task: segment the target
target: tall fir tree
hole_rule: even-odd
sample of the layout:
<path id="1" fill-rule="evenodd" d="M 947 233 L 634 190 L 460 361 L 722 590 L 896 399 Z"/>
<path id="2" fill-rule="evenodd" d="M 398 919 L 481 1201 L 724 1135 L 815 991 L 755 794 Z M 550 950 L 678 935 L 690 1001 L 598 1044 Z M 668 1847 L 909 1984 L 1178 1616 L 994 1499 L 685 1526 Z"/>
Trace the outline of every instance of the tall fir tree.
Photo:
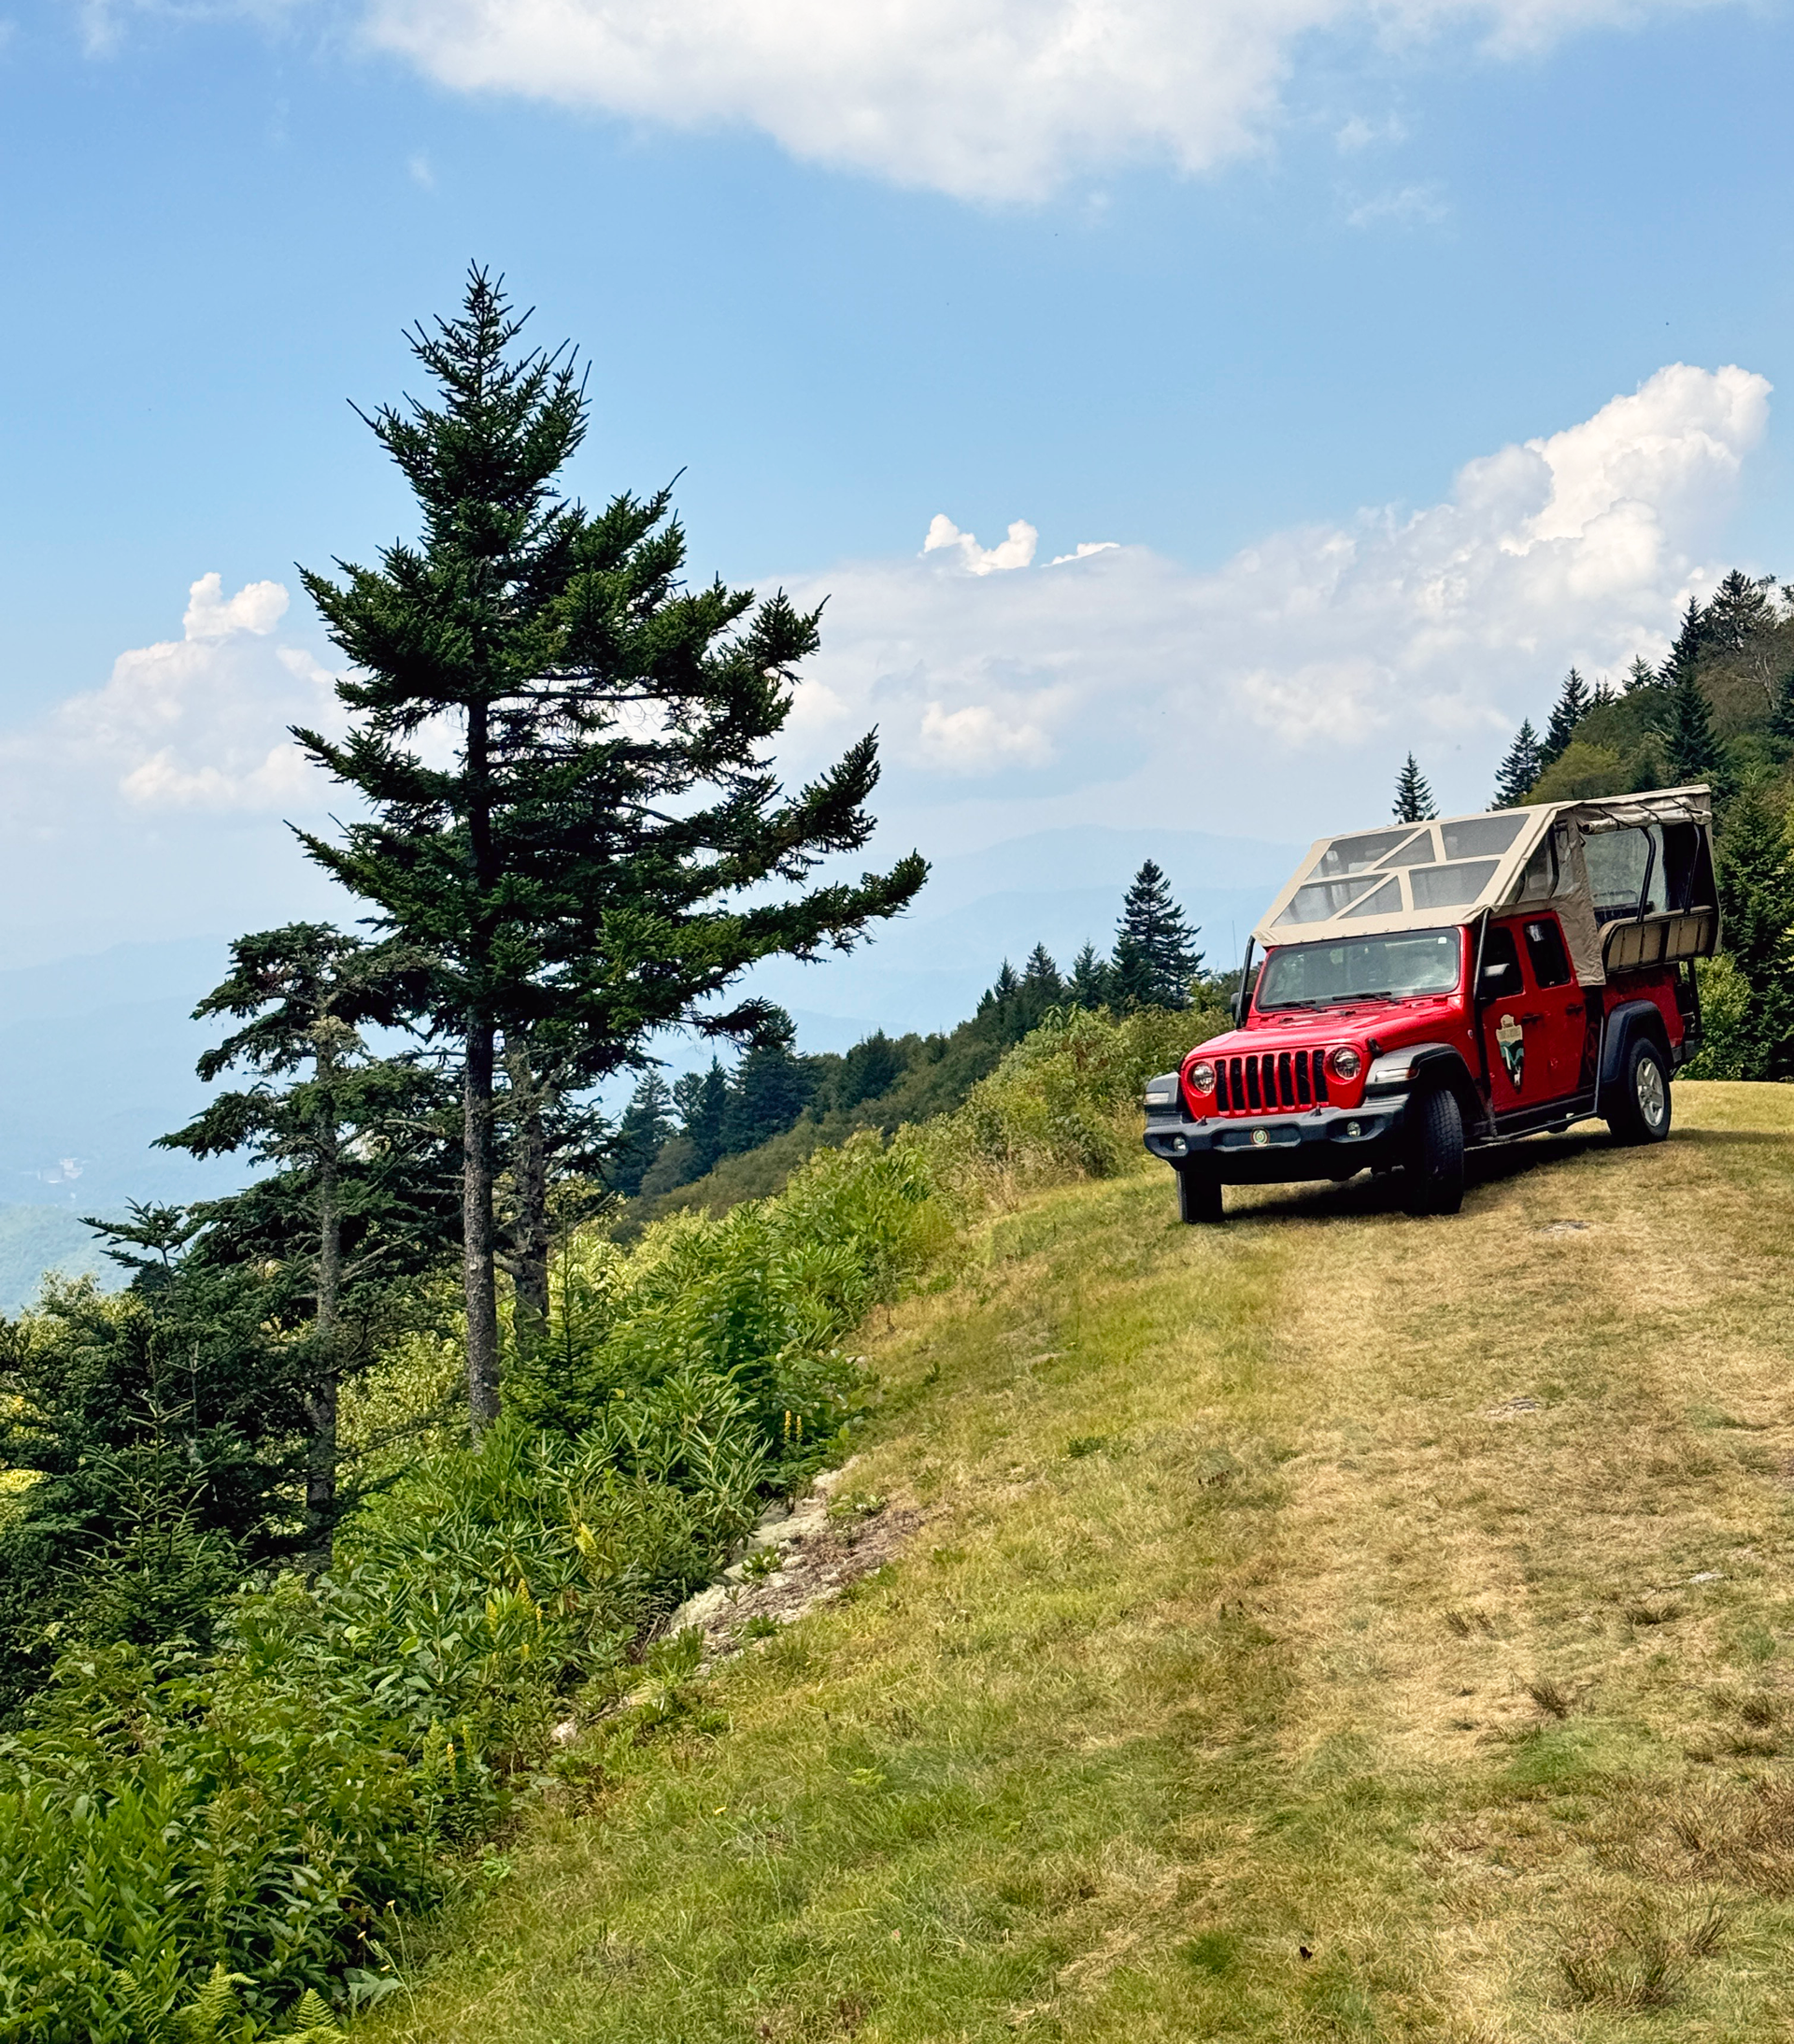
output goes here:
<path id="1" fill-rule="evenodd" d="M 1006 956 L 1002 962 L 998 975 L 990 987 L 980 996 L 976 1013 L 979 1018 L 1008 1012 L 1019 995 L 1020 980 Z"/>
<path id="2" fill-rule="evenodd" d="M 1075 1006 L 1088 1010 L 1099 1009 L 1109 1003 L 1112 993 L 1112 971 L 1107 962 L 1097 951 L 1093 943 L 1087 941 L 1075 958 L 1067 989 L 1068 997 Z"/>
<path id="3" fill-rule="evenodd" d="M 1164 874 L 1149 858 L 1140 867 L 1126 894 L 1112 958 L 1112 994 L 1116 1005 L 1129 1010 L 1152 1007 L 1179 1009 L 1189 1007 L 1190 983 L 1203 963 L 1203 953 L 1194 946 L 1199 931 L 1190 927 L 1171 894 Z"/>
<path id="4" fill-rule="evenodd" d="M 813 1088 L 812 1071 L 793 1051 L 794 1029 L 787 1016 L 782 1028 L 776 1025 L 743 1055 L 732 1084 L 723 1124 L 722 1153 L 738 1154 L 788 1131 L 796 1123 L 808 1103 Z"/>
<path id="5" fill-rule="evenodd" d="M 1414 754 L 1410 751 L 1397 778 L 1392 812 L 1395 821 L 1409 823 L 1430 820 L 1437 814 L 1431 788 L 1419 769 Z"/>
<path id="6" fill-rule="evenodd" d="M 674 1129 L 672 1093 L 659 1070 L 649 1070 L 640 1077 L 618 1125 L 605 1173 L 613 1189 L 627 1198 L 634 1198 L 640 1192 L 642 1179 Z"/>
<path id="7" fill-rule="evenodd" d="M 1671 785 L 1717 781 L 1723 757 L 1713 730 L 1708 698 L 1692 665 L 1683 667 L 1665 695 L 1659 724 Z"/>
<path id="8" fill-rule="evenodd" d="M 714 1058 L 706 1072 L 683 1074 L 673 1085 L 673 1097 L 680 1117 L 680 1132 L 693 1147 L 689 1174 L 693 1179 L 710 1171 L 723 1155 L 730 1091 L 728 1078 L 719 1061 Z"/>
<path id="9" fill-rule="evenodd" d="M 903 1053 L 881 1028 L 849 1048 L 831 1087 L 830 1106 L 848 1110 L 865 1101 L 880 1098 L 897 1083 L 905 1070 Z"/>
<path id="10" fill-rule="evenodd" d="M 766 757 L 790 709 L 796 667 L 818 645 L 818 615 L 718 583 L 684 588 L 684 542 L 667 494 L 618 498 L 595 516 L 560 493 L 559 478 L 587 428 L 583 380 L 567 350 L 519 352 L 520 328 L 497 280 L 474 269 L 460 315 L 408 336 L 437 396 L 367 421 L 418 500 L 423 537 L 386 549 L 377 566 L 304 579 L 350 671 L 337 691 L 352 720 L 345 740 L 297 733 L 310 756 L 358 794 L 368 813 L 334 842 L 306 835 L 310 854 L 373 908 L 377 922 L 433 954 L 429 1015 L 458 1049 L 463 1095 L 463 1249 L 470 1417 L 477 1433 L 499 1413 L 493 1115 L 498 1037 L 555 1023 L 579 1035 L 578 1073 L 588 1084 L 631 1065 L 654 1030 L 678 1023 L 719 1037 L 750 1038 L 770 1017 L 766 1002 L 710 1005 L 756 959 L 846 948 L 913 898 L 927 871 L 918 855 L 855 884 L 809 885 L 821 857 L 861 849 L 874 827 L 865 805 L 877 778 L 876 738 L 869 734 L 815 782 L 788 795 Z"/>
<path id="11" fill-rule="evenodd" d="M 1037 943 L 1026 960 L 1023 972 L 1023 985 L 1046 1008 L 1057 1005 L 1064 995 L 1064 983 L 1056 962 L 1043 944 Z"/>
<path id="12" fill-rule="evenodd" d="M 1641 690 L 1653 689 L 1660 684 L 1659 673 L 1641 655 L 1635 655 L 1629 668 L 1624 684 L 1624 693 L 1630 695 Z"/>
<path id="13" fill-rule="evenodd" d="M 1543 771 L 1559 758 L 1572 741 L 1577 726 L 1592 706 L 1588 686 L 1573 665 L 1567 674 L 1548 720 L 1546 730 L 1540 743 Z"/>
<path id="14" fill-rule="evenodd" d="M 337 1515 L 337 1398 L 345 1371 L 372 1360 L 372 1337 L 393 1287 L 434 1261 L 448 1224 L 449 1143 L 432 1115 L 439 1091 L 433 1072 L 413 1060 L 373 1055 L 362 1036 L 367 1026 L 392 1029 L 417 1003 L 426 966 L 417 953 L 397 946 L 371 946 L 322 923 L 300 923 L 239 938 L 230 948 L 232 972 L 195 1009 L 195 1020 L 231 1019 L 243 1024 L 200 1058 L 197 1074 L 207 1082 L 235 1068 L 253 1077 L 251 1086 L 221 1093 L 188 1125 L 159 1141 L 202 1158 L 242 1151 L 274 1172 L 247 1191 L 197 1208 L 202 1259 L 278 1265 L 290 1274 L 287 1303 L 274 1316 L 289 1324 L 289 1353 L 303 1370 L 309 1431 L 305 1512 L 314 1551 L 327 1558 Z M 294 1303 L 304 1316 L 293 1330 Z"/>
<path id="15" fill-rule="evenodd" d="M 1753 579 L 1735 567 L 1723 578 L 1705 611 L 1705 638 L 1717 650 L 1733 653 L 1744 650 L 1753 637 L 1777 622 L 1773 594 L 1775 585 L 1773 578 Z"/>
<path id="16" fill-rule="evenodd" d="M 1038 1026 L 1046 1014 L 1062 1004 L 1066 995 L 1065 984 L 1056 962 L 1042 944 L 1037 943 L 1025 962 L 1019 992 L 1021 1026 L 1024 1034 Z"/>
<path id="17" fill-rule="evenodd" d="M 1524 721 L 1499 768 L 1493 800 L 1495 808 L 1512 808 L 1523 805 L 1545 768 L 1539 736 L 1529 719 Z"/>
<path id="18" fill-rule="evenodd" d="M 1670 655 L 1658 673 L 1659 685 L 1669 689 L 1696 674 L 1712 637 L 1708 613 L 1691 594 L 1679 620 L 1677 633 Z"/>

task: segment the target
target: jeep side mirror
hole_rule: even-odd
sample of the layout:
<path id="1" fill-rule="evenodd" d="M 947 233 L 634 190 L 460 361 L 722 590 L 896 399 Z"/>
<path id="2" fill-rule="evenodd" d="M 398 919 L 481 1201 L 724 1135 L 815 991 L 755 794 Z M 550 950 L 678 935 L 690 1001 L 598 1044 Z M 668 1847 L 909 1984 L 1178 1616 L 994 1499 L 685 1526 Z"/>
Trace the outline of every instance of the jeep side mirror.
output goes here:
<path id="1" fill-rule="evenodd" d="M 1479 985 L 1479 992 L 1485 994 L 1499 993 L 1505 976 L 1513 969 L 1510 961 L 1493 961 L 1483 965 Z"/>

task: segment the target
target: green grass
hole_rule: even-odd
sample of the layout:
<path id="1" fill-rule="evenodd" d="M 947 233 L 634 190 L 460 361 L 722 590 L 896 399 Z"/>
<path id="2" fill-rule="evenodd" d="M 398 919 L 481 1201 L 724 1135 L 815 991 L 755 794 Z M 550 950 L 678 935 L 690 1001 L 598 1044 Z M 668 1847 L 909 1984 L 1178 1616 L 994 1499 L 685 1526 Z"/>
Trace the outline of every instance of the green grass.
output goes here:
<path id="1" fill-rule="evenodd" d="M 1582 1135 L 1508 1151 L 1454 1221 L 1412 1222 L 1378 1184 L 1232 1195 L 1224 1230 L 1180 1229 L 1160 1174 L 1045 1194 L 987 1225 L 950 1278 L 904 1305 L 869 1348 L 885 1394 L 855 1486 L 926 1515 L 898 1561 L 714 1675 L 657 1742 L 609 1761 L 590 1733 L 579 1780 L 552 1788 L 457 1911 L 408 1943 L 407 1982 L 361 2030 L 412 2040 L 874 2040 L 1278 2038 L 1756 2039 L 1794 2028 L 1794 1554 L 1788 1514 L 1794 1091 L 1682 1086 L 1673 1143 L 1630 1153 Z"/>

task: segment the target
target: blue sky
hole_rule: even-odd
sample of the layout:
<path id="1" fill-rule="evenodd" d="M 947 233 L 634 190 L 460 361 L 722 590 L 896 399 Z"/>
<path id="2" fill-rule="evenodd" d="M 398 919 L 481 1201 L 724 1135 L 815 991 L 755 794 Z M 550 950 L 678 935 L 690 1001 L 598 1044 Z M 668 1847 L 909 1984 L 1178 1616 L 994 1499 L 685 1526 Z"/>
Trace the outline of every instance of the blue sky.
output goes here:
<path id="1" fill-rule="evenodd" d="M 1545 702 L 1570 658 L 1599 671 L 1659 640 L 1682 592 L 1732 563 L 1794 574 L 1794 472 L 1775 395 L 1790 377 L 1794 26 L 1786 7 L 1433 0 L 1121 0 L 1087 14 L 1072 0 L 904 0 L 861 11 L 790 0 L 662 0 L 658 45 L 615 0 L 379 0 L 324 7 L 19 7 L 0 36 L 0 234 L 8 316 L 0 325 L 0 821 L 16 882 L 0 918 L 18 958 L 270 922 L 325 904 L 280 830 L 329 803 L 275 754 L 283 721 L 314 708 L 333 656 L 299 596 L 292 564 L 365 554 L 406 524 L 406 506 L 345 400 L 377 404 L 414 382 L 399 329 L 452 300 L 470 256 L 503 268 L 549 339 L 572 336 L 592 362 L 593 431 L 575 481 L 587 496 L 681 479 L 695 569 L 834 594 L 815 685 L 795 719 L 790 760 L 802 769 L 875 720 L 886 734 L 890 834 L 949 853 L 1044 826 L 1147 822 L 1294 840 L 1377 813 L 1410 743 L 1450 807 L 1476 806 L 1512 723 Z M 935 519 L 978 539 L 921 551 Z"/>

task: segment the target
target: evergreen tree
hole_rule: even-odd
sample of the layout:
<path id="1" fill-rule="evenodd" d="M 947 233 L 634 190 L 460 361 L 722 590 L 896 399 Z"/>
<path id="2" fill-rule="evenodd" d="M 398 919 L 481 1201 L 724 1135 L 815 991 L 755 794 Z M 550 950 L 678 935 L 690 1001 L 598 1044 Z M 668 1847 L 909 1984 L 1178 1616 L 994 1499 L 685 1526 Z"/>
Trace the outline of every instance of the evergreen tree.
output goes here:
<path id="1" fill-rule="evenodd" d="M 643 1073 L 619 1121 L 606 1169 L 608 1183 L 624 1197 L 634 1198 L 640 1192 L 642 1179 L 669 1136 L 674 1133 L 672 1093 L 658 1070 Z"/>
<path id="2" fill-rule="evenodd" d="M 1735 567 L 1723 578 L 1705 613 L 1705 640 L 1716 650 L 1734 653 L 1744 650 L 1753 636 L 1777 622 L 1772 593 L 1775 586 L 1773 577 L 1755 580 Z"/>
<path id="3" fill-rule="evenodd" d="M 730 1089 L 728 1079 L 719 1060 L 713 1059 L 706 1073 L 686 1073 L 674 1082 L 673 1097 L 680 1117 L 680 1132 L 693 1146 L 690 1175 L 693 1179 L 703 1176 L 715 1166 L 723 1153 Z"/>
<path id="4" fill-rule="evenodd" d="M 1554 764 L 1562 754 L 1573 737 L 1577 726 L 1592 706 L 1588 685 L 1573 665 L 1565 678 L 1558 700 L 1551 712 L 1541 746 L 1541 770 Z"/>
<path id="5" fill-rule="evenodd" d="M 1660 684 L 1659 673 L 1641 655 L 1636 655 L 1630 665 L 1624 685 L 1625 693 L 1630 694 L 1640 690 L 1656 688 Z"/>
<path id="6" fill-rule="evenodd" d="M 1112 987 L 1116 1005 L 1130 1009 L 1152 1007 L 1179 1009 L 1189 1006 L 1189 986 L 1203 959 L 1193 941 L 1200 932 L 1191 928 L 1173 899 L 1165 877 L 1153 860 L 1145 860 L 1125 896 L 1112 962 Z"/>
<path id="7" fill-rule="evenodd" d="M 980 997 L 976 1012 L 979 1019 L 1008 1014 L 1019 995 L 1020 981 L 1006 956 L 1002 962 L 998 977 Z"/>
<path id="8" fill-rule="evenodd" d="M 1794 1077 L 1794 862 L 1784 822 L 1760 792 L 1746 789 L 1730 802 L 1718 834 L 1716 872 L 1724 949 L 1751 990 L 1745 1017 L 1744 1078 L 1760 1079 Z"/>
<path id="9" fill-rule="evenodd" d="M 1019 1034 L 1024 1035 L 1038 1026 L 1046 1014 L 1064 1001 L 1066 989 L 1056 962 L 1041 944 L 1036 943 L 1025 964 L 1018 994 L 1018 1020 Z"/>
<path id="10" fill-rule="evenodd" d="M 792 1128 L 803 1113 L 812 1092 L 812 1072 L 793 1051 L 794 1028 L 786 1015 L 782 1023 L 744 1054 L 732 1085 L 723 1124 L 722 1153 L 740 1154 Z"/>
<path id="11" fill-rule="evenodd" d="M 1409 752 L 1397 779 L 1392 814 L 1397 822 L 1412 823 L 1432 819 L 1437 813 L 1431 789 L 1419 770 L 1414 754 Z"/>
<path id="12" fill-rule="evenodd" d="M 1511 808 L 1523 805 L 1545 767 L 1539 737 L 1529 719 L 1524 721 L 1499 768 L 1494 796 L 1495 808 Z"/>
<path id="13" fill-rule="evenodd" d="M 371 1332 L 396 1279 L 413 1276 L 436 1255 L 446 1229 L 447 1144 L 431 1123 L 434 1076 L 413 1061 L 370 1054 L 360 1032 L 368 1025 L 392 1029 L 417 1001 L 424 968 L 418 955 L 394 946 L 371 946 L 322 923 L 299 923 L 238 938 L 230 948 L 232 972 L 194 1010 L 195 1020 L 229 1018 L 244 1024 L 199 1059 L 198 1075 L 208 1083 L 233 1068 L 254 1076 L 250 1088 L 220 1093 L 187 1127 L 160 1138 L 160 1146 L 204 1157 L 243 1151 L 274 1173 L 244 1193 L 196 1208 L 203 1260 L 273 1260 L 292 1276 L 283 1323 L 303 1312 L 305 1374 L 309 1438 L 306 1517 L 315 1551 L 327 1558 L 336 1516 L 338 1392 L 346 1368 L 371 1360 Z"/>
<path id="14" fill-rule="evenodd" d="M 1659 723 L 1671 785 L 1712 782 L 1717 779 L 1722 758 L 1713 731 L 1707 697 L 1692 666 L 1684 666 L 1666 694 Z"/>
<path id="15" fill-rule="evenodd" d="M 849 1048 L 831 1089 L 831 1106 L 848 1110 L 867 1101 L 879 1099 L 895 1086 L 905 1071 L 903 1054 L 881 1028 Z"/>
<path id="16" fill-rule="evenodd" d="M 868 734 L 819 779 L 788 796 L 766 758 L 789 714 L 796 665 L 818 646 L 818 615 L 719 584 L 683 588 L 684 542 L 664 491 L 644 501 L 621 495 L 596 516 L 558 493 L 558 478 L 586 431 L 584 384 L 567 351 L 518 353 L 520 327 L 496 280 L 475 269 L 459 316 L 409 336 L 438 401 L 377 411 L 368 422 L 418 498 L 424 537 L 387 548 L 378 566 L 304 579 L 350 670 L 337 693 L 354 720 L 343 742 L 298 732 L 309 755 L 357 793 L 369 813 L 334 843 L 306 835 L 310 854 L 434 961 L 427 1011 L 436 1031 L 458 1046 L 463 1100 L 463 1222 L 470 1413 L 477 1431 L 499 1411 L 493 1130 L 497 1038 L 554 1023 L 581 1039 L 572 1065 L 587 1084 L 631 1065 L 654 1030 L 679 1023 L 718 1037 L 750 1038 L 768 1019 L 768 1003 L 709 1006 L 756 959 L 850 948 L 870 923 L 904 907 L 926 877 L 918 856 L 855 884 L 806 885 L 820 857 L 862 847 L 874 826 L 865 806 L 876 778 L 876 738 Z M 418 749 L 424 730 L 448 733 L 448 763 Z"/>
<path id="17" fill-rule="evenodd" d="M 1774 703 L 1769 724 L 1770 735 L 1781 747 L 1794 749 L 1794 666 L 1790 666 L 1782 675 L 1776 686 Z"/>
<path id="18" fill-rule="evenodd" d="M 307 1368 L 275 1325 L 287 1286 L 254 1264 L 206 1265 L 192 1256 L 201 1222 L 179 1208 L 137 1206 L 124 1222 L 95 1223 L 133 1278 L 122 1297 L 105 1298 L 89 1283 L 49 1282 L 36 1312 L 0 1324 L 0 1468 L 33 1477 L 0 1516 L 0 1722 L 9 1722 L 71 1638 L 126 1638 L 142 1645 L 181 1635 L 204 1642 L 218 1602 L 245 1573 L 289 1559 L 295 1550 L 295 1492 L 306 1479 Z M 102 1609 L 87 1608 L 97 1589 Z"/>
<path id="19" fill-rule="evenodd" d="M 1042 944 L 1037 943 L 1025 963 L 1022 979 L 1023 989 L 1043 1011 L 1059 1004 L 1064 996 L 1065 987 L 1056 962 Z"/>
<path id="20" fill-rule="evenodd" d="M 1619 694 L 1603 674 L 1597 681 L 1590 694 L 1589 706 L 1590 711 L 1607 708 L 1619 700 Z"/>
<path id="21" fill-rule="evenodd" d="M 1075 956 L 1067 991 L 1070 1000 L 1079 1008 L 1093 1010 L 1107 1005 L 1111 997 L 1111 967 L 1097 952 L 1093 944 L 1087 942 Z"/>
<path id="22" fill-rule="evenodd" d="M 980 998 L 975 1022 L 988 1040 L 1005 1047 L 1020 1040 L 1038 1022 L 1049 1003 L 1036 999 L 1037 990 L 1004 959 L 993 983 Z"/>
<path id="23" fill-rule="evenodd" d="M 1690 594 L 1678 626 L 1677 635 L 1670 655 L 1658 675 L 1659 685 L 1669 689 L 1694 677 L 1710 642 L 1711 633 L 1708 614 Z"/>

